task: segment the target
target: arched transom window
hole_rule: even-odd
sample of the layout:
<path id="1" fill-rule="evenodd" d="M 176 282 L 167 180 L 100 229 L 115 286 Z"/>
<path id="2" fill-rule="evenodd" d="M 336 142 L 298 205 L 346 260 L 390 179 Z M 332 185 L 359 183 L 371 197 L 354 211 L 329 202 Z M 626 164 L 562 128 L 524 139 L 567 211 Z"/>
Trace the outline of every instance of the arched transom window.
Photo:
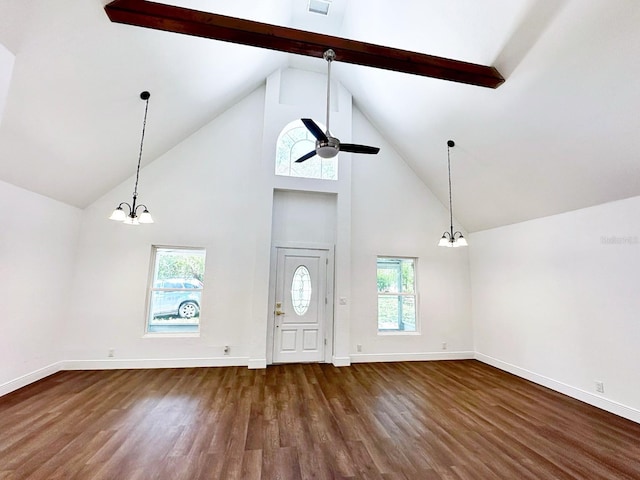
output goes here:
<path id="1" fill-rule="evenodd" d="M 338 156 L 328 159 L 323 159 L 317 155 L 301 163 L 294 163 L 298 158 L 315 149 L 315 139 L 300 120 L 295 120 L 284 127 L 277 140 L 275 166 L 275 175 L 332 180 L 338 180 Z M 325 125 L 319 124 L 320 128 L 325 129 Z"/>

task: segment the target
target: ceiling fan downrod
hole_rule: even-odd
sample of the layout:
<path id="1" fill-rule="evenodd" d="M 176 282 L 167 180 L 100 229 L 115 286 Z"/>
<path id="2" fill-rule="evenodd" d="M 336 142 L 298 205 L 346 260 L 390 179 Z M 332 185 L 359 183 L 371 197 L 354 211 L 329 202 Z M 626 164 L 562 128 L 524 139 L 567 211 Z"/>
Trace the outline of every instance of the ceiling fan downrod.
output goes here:
<path id="1" fill-rule="evenodd" d="M 328 66 L 327 83 L 327 93 L 326 116 L 326 134 L 330 136 L 330 127 L 329 123 L 330 117 L 330 97 L 331 75 L 331 62 L 335 59 L 336 55 L 333 49 L 329 49 L 324 52 L 323 57 L 327 62 Z"/>

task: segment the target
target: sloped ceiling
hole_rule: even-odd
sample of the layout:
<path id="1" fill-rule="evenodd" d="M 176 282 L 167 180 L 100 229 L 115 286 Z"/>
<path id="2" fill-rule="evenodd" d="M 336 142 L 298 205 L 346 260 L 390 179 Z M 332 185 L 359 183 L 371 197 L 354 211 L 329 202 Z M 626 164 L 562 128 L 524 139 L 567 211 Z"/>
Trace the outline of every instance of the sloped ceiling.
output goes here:
<path id="1" fill-rule="evenodd" d="M 384 2 L 380 0 L 333 0 L 328 18 L 306 13 L 306 0 L 166 0 L 172 4 L 497 67 L 508 81 L 495 90 L 346 64 L 335 64 L 334 75 L 352 94 L 356 105 L 397 149 L 422 180 L 447 205 L 446 140 L 456 140 L 452 155 L 455 216 L 470 232 L 638 195 L 640 189 L 640 4 L 634 0 L 489 0 L 482 2 L 468 0 Z M 134 173 L 144 104 L 137 98 L 142 89 L 152 92 L 143 163 L 148 163 L 184 139 L 262 83 L 273 70 L 287 65 L 324 72 L 323 60 L 111 23 L 103 10 L 106 0 L 0 0 L 0 42 L 16 56 L 12 80 L 0 128 L 0 179 L 82 208 Z"/>

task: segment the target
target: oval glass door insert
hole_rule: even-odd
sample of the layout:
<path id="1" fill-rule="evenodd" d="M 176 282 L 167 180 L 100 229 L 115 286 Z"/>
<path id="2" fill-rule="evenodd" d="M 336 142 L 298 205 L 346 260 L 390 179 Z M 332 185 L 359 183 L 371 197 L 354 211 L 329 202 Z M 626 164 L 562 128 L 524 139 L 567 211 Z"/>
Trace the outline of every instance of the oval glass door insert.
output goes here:
<path id="1" fill-rule="evenodd" d="M 293 275 L 291 289 L 291 298 L 293 309 L 298 316 L 303 316 L 307 311 L 310 305 L 312 289 L 310 273 L 305 265 L 299 265 L 296 269 Z"/>

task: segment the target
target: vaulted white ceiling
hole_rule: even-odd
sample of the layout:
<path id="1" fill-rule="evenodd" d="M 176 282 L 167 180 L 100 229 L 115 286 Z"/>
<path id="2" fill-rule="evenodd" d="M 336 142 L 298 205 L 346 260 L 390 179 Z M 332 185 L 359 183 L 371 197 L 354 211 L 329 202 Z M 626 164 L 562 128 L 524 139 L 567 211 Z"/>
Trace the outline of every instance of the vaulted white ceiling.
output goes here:
<path id="1" fill-rule="evenodd" d="M 465 228 L 475 231 L 633 196 L 640 194 L 640 4 L 635 0 L 408 0 L 397 3 L 379 0 L 333 0 L 328 18 L 306 13 L 307 0 L 165 0 L 172 4 L 497 67 L 507 81 L 495 90 L 336 62 L 333 74 L 352 94 L 356 105 L 403 156 L 419 177 L 447 205 L 446 140 L 456 140 L 452 158 L 455 215 Z M 324 71 L 324 60 L 112 23 L 103 10 L 106 0 L 0 0 L 0 42 L 15 55 L 12 79 L 0 127 L 0 179 L 83 208 L 132 174 L 137 158 L 143 105 L 138 96 L 143 89 L 152 92 L 143 163 L 148 163 L 184 139 L 262 83 L 271 72 L 285 65 Z"/>

